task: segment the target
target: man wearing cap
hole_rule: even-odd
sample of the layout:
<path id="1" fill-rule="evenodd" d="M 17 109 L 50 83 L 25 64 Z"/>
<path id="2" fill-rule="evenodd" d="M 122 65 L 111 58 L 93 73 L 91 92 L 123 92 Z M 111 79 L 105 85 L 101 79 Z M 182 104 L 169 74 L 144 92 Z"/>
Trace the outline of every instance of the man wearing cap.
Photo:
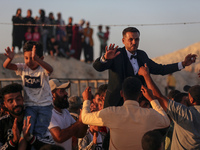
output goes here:
<path id="1" fill-rule="evenodd" d="M 189 100 L 189 107 L 171 100 L 164 96 L 162 94 L 158 88 L 153 81 L 149 74 L 147 66 L 143 67 L 141 67 L 138 73 L 138 74 L 143 76 L 147 84 L 148 88 L 150 88 L 153 92 L 153 93 L 158 99 L 161 105 L 166 112 L 170 117 L 174 123 L 174 129 L 172 139 L 172 143 L 171 148 L 172 150 L 185 149 L 200 149 L 200 85 L 196 85 L 191 87 L 188 92 Z"/>
<path id="2" fill-rule="evenodd" d="M 78 118 L 80 119 L 76 122 L 72 117 L 67 109 L 69 107 L 68 98 L 68 94 L 66 91 L 66 89 L 70 87 L 70 82 L 65 83 L 61 83 L 59 80 L 55 79 L 51 79 L 49 82 L 51 89 L 53 97 L 53 105 L 54 107 L 52 111 L 52 116 L 51 121 L 49 127 L 48 127 L 53 137 L 56 144 L 61 146 L 65 148 L 65 150 L 69 149 L 70 150 L 72 149 L 72 136 L 75 136 L 79 138 L 84 136 L 86 134 L 87 126 L 82 123 L 81 117 Z"/>

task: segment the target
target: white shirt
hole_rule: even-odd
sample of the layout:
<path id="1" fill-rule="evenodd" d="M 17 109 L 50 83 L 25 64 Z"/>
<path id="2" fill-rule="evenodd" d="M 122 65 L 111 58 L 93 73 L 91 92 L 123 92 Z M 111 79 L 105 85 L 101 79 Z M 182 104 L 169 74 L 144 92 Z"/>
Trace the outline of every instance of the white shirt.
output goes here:
<path id="1" fill-rule="evenodd" d="M 52 95 L 49 83 L 49 76 L 45 69 L 44 69 L 40 66 L 38 66 L 38 68 L 34 70 L 32 70 L 24 63 L 18 63 L 16 64 L 18 69 L 16 72 L 16 75 L 20 75 L 21 76 L 24 90 L 24 101 L 26 106 L 47 106 L 52 104 Z"/>
<path id="2" fill-rule="evenodd" d="M 49 130 L 55 127 L 60 127 L 58 128 L 63 129 L 67 128 L 76 122 L 70 114 L 68 110 L 66 109 L 62 109 L 62 113 L 59 112 L 54 109 L 52 111 L 52 116 L 50 124 L 48 128 Z M 66 141 L 62 143 L 59 143 L 55 142 L 57 146 L 58 145 L 59 145 L 65 148 L 65 150 L 71 150 L 72 148 L 72 138 L 71 138 Z"/>
<path id="3" fill-rule="evenodd" d="M 153 100 L 150 102 L 153 108 L 144 108 L 140 107 L 138 102 L 133 100 L 126 100 L 123 105 L 124 106 L 112 107 L 108 107 L 100 111 L 92 112 L 91 114 L 90 107 L 90 102 L 91 101 L 87 100 L 83 102 L 82 115 L 82 122 L 85 124 L 93 125 L 98 126 L 106 126 L 111 129 L 110 130 L 110 145 L 109 149 L 112 150 L 120 149 L 121 150 L 141 150 L 142 148 L 141 141 L 142 137 L 146 132 L 151 130 L 164 128 L 169 126 L 170 122 L 170 121 L 167 115 L 157 100 Z"/>
<path id="4" fill-rule="evenodd" d="M 130 59 L 132 57 L 130 56 L 134 54 L 130 53 L 128 50 L 126 50 L 127 54 L 128 57 L 130 61 L 134 71 L 135 76 L 137 74 L 139 70 L 139 66 L 136 58 L 134 58 Z M 137 52 L 136 52 L 134 56 L 138 55 L 137 54 Z"/>

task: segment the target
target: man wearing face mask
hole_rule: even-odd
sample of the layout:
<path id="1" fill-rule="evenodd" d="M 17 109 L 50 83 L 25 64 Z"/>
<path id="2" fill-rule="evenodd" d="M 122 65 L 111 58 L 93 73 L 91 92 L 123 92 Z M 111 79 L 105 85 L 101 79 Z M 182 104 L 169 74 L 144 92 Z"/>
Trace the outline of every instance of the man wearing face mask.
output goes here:
<path id="1" fill-rule="evenodd" d="M 82 122 L 81 117 L 78 118 L 80 119 L 76 122 L 70 114 L 68 110 L 66 109 L 69 107 L 68 98 L 68 94 L 66 91 L 66 89 L 70 87 L 70 83 L 69 82 L 65 83 L 61 83 L 59 80 L 55 79 L 51 79 L 49 82 L 51 89 L 53 97 L 53 105 L 54 107 L 52 111 L 52 116 L 51 121 L 49 127 L 48 127 L 54 140 L 56 144 L 61 146 L 65 148 L 65 150 L 69 149 L 70 150 L 72 149 L 72 136 L 74 136 L 78 138 L 84 137 L 86 133 L 87 129 L 87 125 L 84 125 Z"/>

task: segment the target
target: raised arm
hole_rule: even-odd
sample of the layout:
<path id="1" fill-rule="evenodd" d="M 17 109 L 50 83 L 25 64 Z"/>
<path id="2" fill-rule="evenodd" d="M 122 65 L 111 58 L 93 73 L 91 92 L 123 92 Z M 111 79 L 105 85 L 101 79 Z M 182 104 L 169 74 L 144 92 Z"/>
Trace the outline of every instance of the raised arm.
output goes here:
<path id="1" fill-rule="evenodd" d="M 196 56 L 196 54 L 188 54 L 185 58 L 183 62 L 182 61 L 182 66 L 185 67 L 190 65 L 196 61 L 197 54 Z"/>
<path id="2" fill-rule="evenodd" d="M 155 97 L 157 97 L 157 100 L 158 98 L 160 104 L 166 112 L 167 108 L 168 102 L 168 99 L 164 96 L 162 94 L 152 79 L 149 73 L 147 65 L 145 63 L 145 66 L 140 67 L 140 70 L 139 68 L 138 74 L 144 77 L 146 83 L 148 88 L 151 89 Z"/>
<path id="3" fill-rule="evenodd" d="M 81 138 L 85 136 L 87 129 L 88 128 L 86 124 L 85 126 L 82 122 L 78 121 L 77 122 L 68 127 L 69 128 L 62 129 L 59 127 L 54 127 L 50 129 L 51 134 L 56 142 L 60 143 L 64 142 L 69 139 L 73 136 L 76 136 L 77 138 Z"/>
<path id="4" fill-rule="evenodd" d="M 105 54 L 102 56 L 96 59 L 94 63 L 93 62 L 93 66 L 96 70 L 102 72 L 100 71 L 105 71 L 106 69 L 110 69 L 111 66 L 113 61 L 112 60 L 121 53 L 119 52 L 121 51 L 116 52 L 118 48 L 118 46 L 115 47 L 115 44 L 110 44 L 109 47 L 107 45 L 105 49 Z"/>
<path id="5" fill-rule="evenodd" d="M 158 101 L 156 100 L 155 99 L 153 95 L 152 91 L 144 86 L 142 86 L 141 89 L 143 94 L 146 98 L 147 99 L 148 99 L 151 104 L 153 109 L 160 115 L 158 116 L 159 115 L 154 115 L 158 117 L 159 123 L 161 126 L 165 126 L 165 127 L 169 126 L 170 122 L 170 121 L 167 115 L 164 110 L 160 105 Z"/>
<path id="6" fill-rule="evenodd" d="M 5 48 L 5 52 L 7 52 L 3 54 L 8 58 L 4 61 L 3 67 L 7 69 L 13 70 L 17 70 L 18 69 L 17 66 L 18 65 L 16 65 L 12 63 L 11 63 L 13 59 L 15 54 L 14 55 L 14 50 L 13 46 L 11 51 L 9 47 L 8 46 L 6 50 Z"/>
<path id="7" fill-rule="evenodd" d="M 36 55 L 36 46 L 34 45 L 32 49 L 32 58 L 35 62 L 39 63 L 37 64 L 39 65 L 46 70 L 49 75 L 53 72 L 53 70 L 52 66 L 48 64 L 48 63 L 43 60 L 44 57 L 40 58 Z"/>
<path id="8" fill-rule="evenodd" d="M 101 117 L 99 116 L 101 112 L 105 112 L 105 114 L 107 109 L 104 109 L 100 111 L 91 112 L 90 109 L 91 92 L 91 88 L 87 87 L 83 93 L 82 94 L 84 102 L 83 101 L 82 116 L 82 120 L 84 124 L 86 124 L 98 126 L 104 126 L 104 124 Z"/>

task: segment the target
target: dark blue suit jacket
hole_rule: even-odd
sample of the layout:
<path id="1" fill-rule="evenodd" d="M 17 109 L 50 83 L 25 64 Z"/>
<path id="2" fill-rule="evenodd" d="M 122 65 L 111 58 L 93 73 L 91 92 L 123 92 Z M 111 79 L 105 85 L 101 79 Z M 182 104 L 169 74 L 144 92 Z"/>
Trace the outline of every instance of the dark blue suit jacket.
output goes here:
<path id="1" fill-rule="evenodd" d="M 107 62 L 105 63 L 100 62 L 100 57 L 96 59 L 93 65 L 94 68 L 98 71 L 104 71 L 108 69 L 109 69 L 109 80 L 108 87 L 104 104 L 104 107 L 113 106 L 120 106 L 123 104 L 123 100 L 120 95 L 120 89 L 121 91 L 123 81 L 128 77 L 133 76 L 137 77 L 145 84 L 144 78 L 138 75 L 134 75 L 134 71 L 126 52 L 125 47 L 122 48 L 118 48 L 120 49 L 116 50 L 121 52 L 118 56 L 111 60 L 107 60 Z M 144 51 L 140 50 L 137 50 L 137 59 L 139 67 L 144 66 L 145 62 L 146 63 L 148 67 L 151 74 L 164 75 L 178 71 L 178 63 L 171 64 L 165 65 L 158 64 L 151 60 Z"/>

